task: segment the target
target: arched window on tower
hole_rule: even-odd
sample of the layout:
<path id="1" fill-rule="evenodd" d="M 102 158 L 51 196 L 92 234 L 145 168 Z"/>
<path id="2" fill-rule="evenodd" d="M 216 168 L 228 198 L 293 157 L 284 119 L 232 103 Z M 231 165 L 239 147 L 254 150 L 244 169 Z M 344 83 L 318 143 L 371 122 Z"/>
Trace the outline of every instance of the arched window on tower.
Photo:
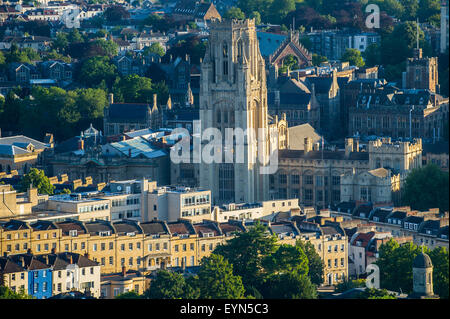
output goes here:
<path id="1" fill-rule="evenodd" d="M 226 42 L 224 42 L 223 45 L 223 73 L 224 75 L 228 75 L 228 46 Z"/>

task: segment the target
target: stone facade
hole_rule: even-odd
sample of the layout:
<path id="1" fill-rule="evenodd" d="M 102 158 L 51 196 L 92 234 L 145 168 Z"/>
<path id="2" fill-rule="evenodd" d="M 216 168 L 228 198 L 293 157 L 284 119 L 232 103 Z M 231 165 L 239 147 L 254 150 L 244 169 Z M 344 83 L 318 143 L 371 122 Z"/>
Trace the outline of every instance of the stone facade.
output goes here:
<path id="1" fill-rule="evenodd" d="M 253 202 L 264 199 L 268 191 L 268 175 L 260 174 L 260 168 L 267 163 L 269 141 L 267 107 L 267 96 L 265 64 L 260 52 L 256 33 L 254 20 L 224 20 L 226 21 L 212 23 L 209 42 L 202 65 L 200 93 L 200 115 L 202 130 L 213 127 L 221 130 L 223 141 L 226 128 L 255 129 L 255 134 L 246 137 L 244 149 L 244 163 L 220 163 L 202 164 L 200 171 L 200 187 L 211 190 L 214 203 L 219 204 L 225 202 Z M 202 146 L 210 142 L 204 139 Z M 223 154 L 218 155 L 223 159 Z"/>

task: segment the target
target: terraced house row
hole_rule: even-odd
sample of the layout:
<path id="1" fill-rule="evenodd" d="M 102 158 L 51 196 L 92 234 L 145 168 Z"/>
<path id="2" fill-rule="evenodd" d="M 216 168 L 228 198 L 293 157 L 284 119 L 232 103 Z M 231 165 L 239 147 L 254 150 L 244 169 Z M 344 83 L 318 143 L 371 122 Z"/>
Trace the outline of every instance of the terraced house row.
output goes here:
<path id="1" fill-rule="evenodd" d="M 166 267 L 197 266 L 202 257 L 209 255 L 219 243 L 223 242 L 237 231 L 245 231 L 245 227 L 238 220 L 220 224 L 210 221 L 194 224 L 187 220 L 180 220 L 176 222 L 166 222 L 160 221 L 140 222 L 132 220 L 122 220 L 114 222 L 100 220 L 85 223 L 80 221 L 70 220 L 59 222 L 44 221 L 40 220 L 31 224 L 16 220 L 11 220 L 0 225 L 0 251 L 2 255 L 20 254 L 30 252 L 37 254 L 51 253 L 51 251 L 76 253 L 84 255 L 100 264 L 102 273 L 120 272 L 124 265 L 129 269 L 148 271 Z"/>
<path id="2" fill-rule="evenodd" d="M 39 221 L 29 224 L 23 221 L 11 220 L 0 225 L 0 253 L 5 256 L 9 256 L 26 253 L 42 254 L 55 253 L 73 253 L 82 255 L 100 265 L 102 274 L 109 274 L 123 271 L 123 267 L 145 273 L 162 268 L 176 267 L 180 268 L 198 266 L 202 258 L 211 254 L 217 246 L 232 238 L 238 232 L 247 231 L 254 224 L 232 219 L 223 223 L 207 220 L 200 223 L 193 223 L 189 220 L 181 219 L 175 222 L 156 221 L 140 222 L 133 220 L 83 222 L 74 220 L 69 220 L 61 222 Z M 286 220 L 271 222 L 262 221 L 268 226 L 268 233 L 277 237 L 280 244 L 294 244 L 299 239 L 310 241 L 324 261 L 325 267 L 324 279 L 331 284 L 337 282 L 347 275 L 347 248 L 345 232 L 336 224 L 306 223 L 302 220 Z M 341 247 L 337 250 L 331 250 L 331 246 Z"/>

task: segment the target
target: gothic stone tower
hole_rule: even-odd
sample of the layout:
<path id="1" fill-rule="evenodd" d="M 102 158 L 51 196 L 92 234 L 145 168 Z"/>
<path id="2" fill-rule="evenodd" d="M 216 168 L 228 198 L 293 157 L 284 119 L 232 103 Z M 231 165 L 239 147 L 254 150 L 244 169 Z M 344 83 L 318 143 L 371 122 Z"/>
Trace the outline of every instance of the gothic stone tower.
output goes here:
<path id="1" fill-rule="evenodd" d="M 254 202 L 264 200 L 268 192 L 268 175 L 260 173 L 260 167 L 267 163 L 269 154 L 268 150 L 269 142 L 268 136 L 267 95 L 265 64 L 260 52 L 256 33 L 254 20 L 233 20 L 211 23 L 209 42 L 202 65 L 200 92 L 200 117 L 202 130 L 213 127 L 220 130 L 224 141 L 226 128 L 240 128 L 244 131 L 249 128 L 255 129 L 255 135 L 251 137 L 245 136 L 244 149 L 244 163 L 223 163 L 215 163 L 207 164 L 202 160 L 200 167 L 200 186 L 211 189 L 215 204 L 235 202 Z M 265 136 L 260 135 L 258 128 L 265 128 Z M 210 142 L 207 140 L 202 140 L 202 148 Z M 257 145 L 258 138 L 264 142 Z M 233 153 L 238 153 L 233 145 Z"/>

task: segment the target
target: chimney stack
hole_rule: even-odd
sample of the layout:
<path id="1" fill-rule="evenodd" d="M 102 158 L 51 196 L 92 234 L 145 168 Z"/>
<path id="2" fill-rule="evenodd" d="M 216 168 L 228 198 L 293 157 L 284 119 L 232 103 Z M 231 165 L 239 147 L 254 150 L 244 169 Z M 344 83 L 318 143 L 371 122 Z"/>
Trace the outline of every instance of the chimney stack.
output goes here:
<path id="1" fill-rule="evenodd" d="M 311 150 L 312 152 L 312 142 L 310 138 L 306 137 L 304 139 L 304 153 L 306 154 L 310 152 Z"/>
<path id="2" fill-rule="evenodd" d="M 111 92 L 108 96 L 109 103 L 112 104 L 114 103 L 114 94 L 112 93 Z"/>
<path id="3" fill-rule="evenodd" d="M 126 277 L 126 267 L 124 266 L 122 266 L 122 276 L 125 277 Z"/>

